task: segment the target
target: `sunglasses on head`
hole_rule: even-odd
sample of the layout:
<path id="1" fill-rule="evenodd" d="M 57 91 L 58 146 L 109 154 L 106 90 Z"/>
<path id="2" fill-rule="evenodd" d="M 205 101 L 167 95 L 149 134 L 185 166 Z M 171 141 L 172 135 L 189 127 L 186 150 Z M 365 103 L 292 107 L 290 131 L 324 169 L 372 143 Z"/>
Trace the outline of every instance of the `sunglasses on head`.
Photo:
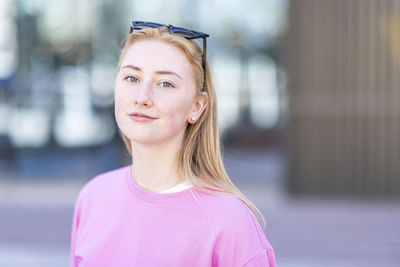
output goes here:
<path id="1" fill-rule="evenodd" d="M 136 30 L 140 30 L 148 28 L 152 28 L 167 27 L 169 30 L 171 34 L 177 35 L 183 37 L 187 39 L 196 39 L 200 38 L 203 40 L 202 59 L 202 65 L 204 76 L 203 90 L 205 89 L 206 75 L 206 69 L 205 65 L 206 59 L 206 38 L 209 37 L 209 34 L 204 33 L 197 31 L 180 27 L 177 27 L 170 24 L 162 24 L 153 22 L 139 21 L 131 21 L 131 23 L 129 33 L 130 34 Z"/>

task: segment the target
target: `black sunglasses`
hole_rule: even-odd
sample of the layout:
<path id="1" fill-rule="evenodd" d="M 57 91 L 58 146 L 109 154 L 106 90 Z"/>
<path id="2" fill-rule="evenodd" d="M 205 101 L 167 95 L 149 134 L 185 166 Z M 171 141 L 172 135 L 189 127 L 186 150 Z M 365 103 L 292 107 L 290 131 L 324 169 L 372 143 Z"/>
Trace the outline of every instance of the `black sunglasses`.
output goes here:
<path id="1" fill-rule="evenodd" d="M 203 42 L 202 57 L 202 66 L 204 75 L 203 92 L 205 88 L 206 78 L 206 68 L 205 64 L 206 60 L 206 39 L 210 35 L 205 33 L 184 28 L 174 26 L 170 24 L 163 24 L 151 22 L 139 21 L 131 21 L 131 25 L 130 27 L 129 34 L 130 34 L 135 30 L 139 30 L 147 28 L 153 28 L 166 27 L 170 30 L 171 34 L 174 34 L 183 37 L 187 39 L 195 39 L 202 38 Z"/>

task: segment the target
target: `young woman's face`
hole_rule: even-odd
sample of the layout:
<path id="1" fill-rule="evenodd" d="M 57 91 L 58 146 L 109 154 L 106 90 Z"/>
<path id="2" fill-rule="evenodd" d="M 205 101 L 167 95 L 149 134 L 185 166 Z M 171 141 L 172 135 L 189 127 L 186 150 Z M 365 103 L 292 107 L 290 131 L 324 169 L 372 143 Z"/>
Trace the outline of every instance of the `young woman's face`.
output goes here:
<path id="1" fill-rule="evenodd" d="M 117 123 L 122 132 L 134 143 L 152 145 L 175 140 L 181 143 L 188 121 L 192 122 L 191 117 L 198 118 L 205 107 L 206 99 L 204 95 L 197 94 L 195 84 L 193 68 L 184 54 L 174 46 L 158 40 L 146 40 L 134 43 L 128 50 L 127 54 L 122 60 L 121 67 L 116 79 L 115 90 L 115 114 Z"/>

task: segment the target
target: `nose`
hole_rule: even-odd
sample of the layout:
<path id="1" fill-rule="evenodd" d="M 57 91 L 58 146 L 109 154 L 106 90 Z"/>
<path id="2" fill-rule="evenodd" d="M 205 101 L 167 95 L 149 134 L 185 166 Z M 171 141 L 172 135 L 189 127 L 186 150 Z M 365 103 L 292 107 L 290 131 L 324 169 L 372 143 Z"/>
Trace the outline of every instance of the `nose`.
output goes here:
<path id="1" fill-rule="evenodd" d="M 145 106 L 150 107 L 154 104 L 153 103 L 151 96 L 151 86 L 143 83 L 138 89 L 137 93 L 135 97 L 135 104 L 137 105 L 141 105 Z"/>

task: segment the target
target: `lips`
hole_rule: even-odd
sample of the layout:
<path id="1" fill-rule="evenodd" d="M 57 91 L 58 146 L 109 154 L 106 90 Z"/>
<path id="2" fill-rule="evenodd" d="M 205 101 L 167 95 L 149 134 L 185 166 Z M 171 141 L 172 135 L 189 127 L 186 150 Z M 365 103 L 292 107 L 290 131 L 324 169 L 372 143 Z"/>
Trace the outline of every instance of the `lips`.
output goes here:
<path id="1" fill-rule="evenodd" d="M 156 119 L 157 118 L 150 115 L 145 114 L 143 113 L 133 112 L 128 114 L 131 119 L 137 121 L 141 122 L 145 122 L 152 121 Z"/>

